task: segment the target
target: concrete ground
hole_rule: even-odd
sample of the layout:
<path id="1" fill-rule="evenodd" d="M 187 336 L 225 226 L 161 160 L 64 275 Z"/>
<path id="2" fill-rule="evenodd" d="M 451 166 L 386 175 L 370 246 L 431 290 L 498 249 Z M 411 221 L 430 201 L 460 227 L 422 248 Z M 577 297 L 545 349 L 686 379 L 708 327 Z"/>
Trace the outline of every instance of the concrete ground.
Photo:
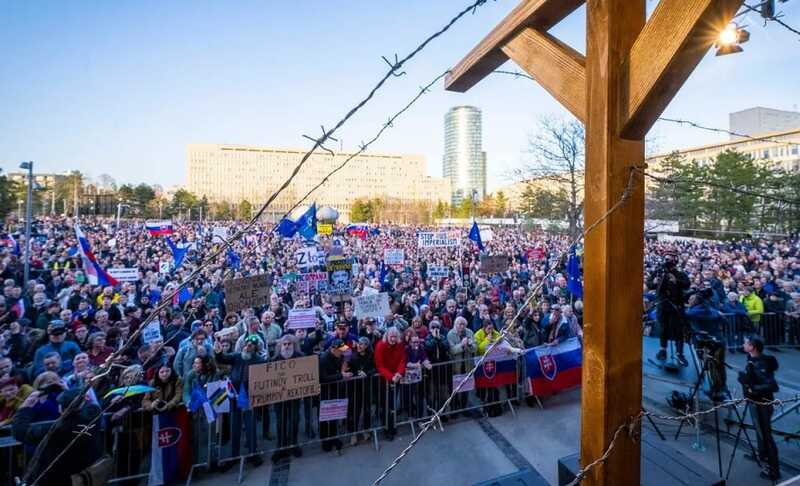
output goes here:
<path id="1" fill-rule="evenodd" d="M 444 431 L 430 430 L 426 435 L 382 484 L 387 486 L 404 484 L 467 486 L 528 467 L 534 469 L 550 484 L 557 485 L 557 459 L 578 451 L 580 431 L 580 389 L 544 399 L 544 409 L 530 408 L 524 405 L 513 414 L 507 409 L 502 417 L 481 419 L 461 418 L 444 425 Z M 275 486 L 370 485 L 412 439 L 410 428 L 406 426 L 392 443 L 381 440 L 379 452 L 374 449 L 371 442 L 345 448 L 342 455 L 322 452 L 318 446 L 306 448 L 304 456 L 274 466 L 268 461 L 258 469 L 245 465 L 243 485 Z M 711 414 L 701 428 L 701 442 L 707 450 L 699 451 L 692 447 L 696 440 L 695 429 L 687 424 L 676 441 L 677 422 L 658 421 L 657 425 L 666 436 L 665 446 L 674 448 L 696 461 L 711 472 L 717 472 L 717 450 Z M 648 411 L 672 416 L 664 401 L 674 388 L 688 392 L 692 383 L 691 370 L 675 377 L 645 363 L 644 404 Z M 800 350 L 775 352 L 781 366 L 778 376 L 781 382 L 780 398 L 788 398 L 800 393 Z M 771 484 L 759 478 L 759 470 L 755 463 L 745 458 L 747 443 L 739 444 L 728 482 L 729 486 Z M 800 473 L 800 442 L 778 440 L 784 480 Z M 235 467 L 229 473 L 200 475 L 192 484 L 200 485 L 235 484 L 238 472 Z M 722 432 L 720 447 L 724 475 L 727 471 L 734 436 Z M 800 430 L 800 414 L 792 413 L 775 423 L 776 428 L 794 432 Z M 728 356 L 733 367 L 743 366 L 744 357 L 741 353 Z M 729 384 L 738 386 L 735 369 L 729 371 Z M 645 345 L 645 357 L 649 354 L 651 343 Z M 651 425 L 645 421 L 644 426 L 652 430 Z M 720 421 L 727 414 L 721 412 Z"/>

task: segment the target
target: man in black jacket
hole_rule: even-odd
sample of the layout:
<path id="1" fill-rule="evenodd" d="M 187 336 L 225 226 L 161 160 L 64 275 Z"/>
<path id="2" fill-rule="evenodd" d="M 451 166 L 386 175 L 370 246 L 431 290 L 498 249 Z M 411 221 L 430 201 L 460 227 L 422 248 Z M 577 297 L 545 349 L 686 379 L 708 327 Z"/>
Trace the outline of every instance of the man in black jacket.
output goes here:
<path id="1" fill-rule="evenodd" d="M 653 274 L 648 282 L 648 287 L 657 291 L 657 317 L 661 327 L 660 348 L 655 358 L 663 362 L 667 357 L 666 351 L 668 340 L 675 340 L 677 359 L 682 366 L 688 366 L 688 362 L 683 354 L 684 334 L 686 329 L 685 306 L 686 300 L 685 293 L 690 287 L 689 277 L 683 272 L 677 269 L 675 260 L 673 255 L 668 255 L 661 269 Z"/>
<path id="2" fill-rule="evenodd" d="M 249 372 L 250 365 L 261 364 L 266 362 L 261 356 L 260 350 L 261 342 L 260 338 L 254 334 L 246 338 L 243 350 L 239 353 L 223 353 L 220 340 L 216 340 L 214 346 L 215 355 L 218 363 L 231 365 L 230 380 L 236 391 L 240 393 L 248 386 Z M 253 420 L 253 412 L 252 408 L 245 410 L 240 409 L 237 402 L 232 401 L 231 406 L 232 438 L 232 456 L 238 456 L 240 452 L 240 446 L 242 426 L 242 420 L 246 431 L 246 446 L 251 454 L 256 450 L 255 424 Z M 247 459 L 257 467 L 263 463 L 263 459 L 256 454 Z"/>
<path id="3" fill-rule="evenodd" d="M 98 406 L 83 402 L 79 408 L 63 418 L 57 429 L 45 446 L 40 459 L 28 479 L 31 483 L 35 481 L 41 485 L 72 486 L 71 476 L 84 470 L 96 462 L 102 456 L 102 433 L 98 431 L 99 421 L 94 422 L 94 427 L 85 434 L 81 435 L 73 445 L 69 445 L 79 431 L 83 430 L 82 426 L 89 425 L 102 412 Z M 15 439 L 29 446 L 35 446 L 45 437 L 52 423 L 34 423 L 34 407 L 44 392 L 34 391 L 28 397 L 14 416 L 13 425 L 13 434 Z M 59 411 L 63 412 L 80 393 L 79 389 L 64 391 L 58 398 Z"/>
<path id="4" fill-rule="evenodd" d="M 759 336 L 752 336 L 745 340 L 743 348 L 748 355 L 746 368 L 744 372 L 740 372 L 738 380 L 742 384 L 745 398 L 749 400 L 747 404 L 756 431 L 759 457 L 763 470 L 760 477 L 774 481 L 780 478 L 778 455 L 777 447 L 772 436 L 771 421 L 774 406 L 765 404 L 774 400 L 774 394 L 779 388 L 774 375 L 778 367 L 778 363 L 774 356 L 763 354 L 764 342 Z"/>
<path id="5" fill-rule="evenodd" d="M 354 373 L 347 371 L 343 371 L 344 354 L 349 348 L 342 339 L 337 338 L 332 341 L 330 348 L 320 356 L 319 362 L 321 390 L 321 401 L 344 398 L 345 394 L 345 388 L 341 380 L 352 378 Z M 337 451 L 341 452 L 343 442 L 338 439 L 329 439 L 337 434 L 337 421 L 327 421 L 320 424 L 320 437 L 322 441 L 322 447 L 325 452 L 329 452 L 335 447 Z"/>

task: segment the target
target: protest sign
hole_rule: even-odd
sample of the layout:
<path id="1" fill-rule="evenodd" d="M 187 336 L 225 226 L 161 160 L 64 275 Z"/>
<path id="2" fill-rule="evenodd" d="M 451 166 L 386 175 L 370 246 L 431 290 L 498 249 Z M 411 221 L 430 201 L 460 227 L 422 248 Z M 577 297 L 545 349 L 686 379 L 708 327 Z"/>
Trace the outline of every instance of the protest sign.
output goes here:
<path id="1" fill-rule="evenodd" d="M 384 263 L 387 265 L 403 265 L 405 262 L 404 249 L 384 249 Z"/>
<path id="2" fill-rule="evenodd" d="M 298 290 L 305 292 L 309 292 L 313 290 L 319 291 L 323 291 L 327 290 L 328 272 L 310 272 L 299 274 L 297 286 Z"/>
<path id="3" fill-rule="evenodd" d="M 161 261 L 159 264 L 159 273 L 163 275 L 169 273 L 170 271 L 171 266 L 170 262 L 166 261 Z"/>
<path id="4" fill-rule="evenodd" d="M 331 224 L 318 223 L 317 226 L 317 232 L 319 235 L 326 236 L 331 235 L 333 231 L 333 225 Z"/>
<path id="5" fill-rule="evenodd" d="M 220 340 L 231 339 L 238 336 L 238 329 L 234 326 L 224 328 L 214 334 L 215 338 Z"/>
<path id="6" fill-rule="evenodd" d="M 474 376 L 470 376 L 468 380 L 461 386 L 459 392 L 466 392 L 471 391 L 475 389 L 475 385 Z M 453 390 L 456 390 L 459 384 L 467 378 L 468 374 L 457 374 L 452 376 L 452 384 Z"/>
<path id="7" fill-rule="evenodd" d="M 409 384 L 418 383 L 422 381 L 422 371 L 421 367 L 409 367 L 407 366 L 403 377 L 401 383 L 405 384 Z"/>
<path id="8" fill-rule="evenodd" d="M 538 260 L 536 261 L 544 260 L 545 258 L 545 252 L 543 248 L 539 247 L 535 247 L 528 250 L 527 255 L 529 259 Z"/>
<path id="9" fill-rule="evenodd" d="M 144 343 L 148 344 L 155 341 L 161 340 L 162 338 L 160 327 L 160 323 L 157 321 L 153 321 L 148 324 L 144 329 L 142 333 L 142 338 Z"/>
<path id="10" fill-rule="evenodd" d="M 216 240 L 226 241 L 228 237 L 228 228 L 221 226 L 216 226 L 212 228 L 212 241 L 218 241 Z"/>
<path id="11" fill-rule="evenodd" d="M 321 422 L 346 419 L 347 415 L 348 399 L 343 399 L 321 400 L 319 407 L 319 421 Z"/>
<path id="12" fill-rule="evenodd" d="M 215 413 L 226 413 L 230 411 L 230 404 L 228 388 L 229 380 L 225 379 L 208 383 L 206 388 L 207 392 L 207 397 L 212 406 Z"/>
<path id="13" fill-rule="evenodd" d="M 249 371 L 248 389 L 250 406 L 255 407 L 320 394 L 318 355 L 313 355 L 305 357 L 274 361 L 250 366 Z"/>
<path id="14" fill-rule="evenodd" d="M 245 308 L 261 306 L 269 302 L 270 290 L 270 282 L 267 275 L 257 275 L 236 279 L 224 281 L 225 300 L 227 312 L 237 312 Z"/>
<path id="15" fill-rule="evenodd" d="M 418 246 L 423 248 L 438 247 L 456 247 L 459 243 L 459 235 L 457 231 L 439 231 L 435 232 L 417 232 Z"/>
<path id="16" fill-rule="evenodd" d="M 509 258 L 505 255 L 482 255 L 480 258 L 481 268 L 480 266 L 481 273 L 487 274 L 491 274 L 504 272 L 508 269 L 509 263 Z"/>
<path id="17" fill-rule="evenodd" d="M 449 266 L 428 266 L 428 276 L 432 278 L 447 278 L 449 275 Z"/>
<path id="18" fill-rule="evenodd" d="M 115 268 L 110 268 L 107 270 L 109 275 L 118 281 L 123 282 L 134 282 L 139 280 L 139 268 L 127 268 L 117 267 Z"/>
<path id="19" fill-rule="evenodd" d="M 313 309 L 290 309 L 288 314 L 287 325 L 287 329 L 313 328 L 316 324 L 316 310 L 312 308 Z"/>
<path id="20" fill-rule="evenodd" d="M 302 269 L 310 269 L 318 264 L 317 260 L 318 252 L 316 247 L 305 247 L 298 250 L 294 253 L 295 262 L 298 267 Z"/>
<path id="21" fill-rule="evenodd" d="M 329 276 L 329 287 L 328 291 L 332 294 L 340 295 L 349 294 L 351 290 L 350 283 L 350 279 L 352 267 L 352 262 L 340 256 L 333 256 L 328 258 L 327 269 Z"/>
<path id="22" fill-rule="evenodd" d="M 355 306 L 354 310 L 355 316 L 359 319 L 370 317 L 375 318 L 382 318 L 390 313 L 388 294 L 384 292 L 382 293 L 367 295 L 361 295 L 355 299 Z"/>
<path id="23" fill-rule="evenodd" d="M 493 240 L 493 230 L 489 228 L 481 228 L 483 229 L 479 229 L 479 232 L 482 243 L 485 243 Z"/>

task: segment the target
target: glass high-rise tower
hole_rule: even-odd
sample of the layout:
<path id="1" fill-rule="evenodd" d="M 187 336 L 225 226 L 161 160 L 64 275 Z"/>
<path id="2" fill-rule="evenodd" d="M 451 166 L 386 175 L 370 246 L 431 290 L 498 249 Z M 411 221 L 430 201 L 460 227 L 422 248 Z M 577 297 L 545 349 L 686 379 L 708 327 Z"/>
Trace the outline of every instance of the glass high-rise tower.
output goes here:
<path id="1" fill-rule="evenodd" d="M 478 108 L 471 106 L 457 106 L 449 109 L 445 116 L 445 142 L 443 164 L 443 177 L 451 181 L 452 195 L 452 205 L 459 205 L 464 198 L 475 197 L 477 201 L 483 199 L 486 193 L 486 154 L 482 150 L 482 137 L 481 112 Z"/>

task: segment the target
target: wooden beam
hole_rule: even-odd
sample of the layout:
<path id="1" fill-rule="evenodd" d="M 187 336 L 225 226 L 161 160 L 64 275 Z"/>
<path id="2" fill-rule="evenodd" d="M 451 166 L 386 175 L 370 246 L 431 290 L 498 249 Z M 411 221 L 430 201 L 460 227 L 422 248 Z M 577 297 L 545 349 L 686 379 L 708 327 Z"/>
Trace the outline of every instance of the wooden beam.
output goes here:
<path id="1" fill-rule="evenodd" d="M 503 53 L 511 59 L 538 82 L 579 120 L 585 123 L 586 103 L 586 87 L 585 60 L 584 56 L 549 34 L 527 27 L 507 43 L 502 49 Z"/>
<path id="2" fill-rule="evenodd" d="M 727 25 L 743 2 L 742 0 L 661 0 L 631 49 L 625 65 L 626 80 L 623 84 L 622 104 L 624 104 L 620 124 L 623 138 L 638 139 L 644 136 L 682 86 L 691 73 L 717 39 L 719 31 Z"/>
<path id="3" fill-rule="evenodd" d="M 518 5 L 474 48 L 459 63 L 445 79 L 445 89 L 458 92 L 465 92 L 509 59 L 507 55 L 503 53 L 501 49 L 504 44 L 521 30 L 527 27 L 532 27 L 542 31 L 546 31 L 567 16 L 585 2 L 585 0 L 524 0 Z"/>
<path id="4" fill-rule="evenodd" d="M 582 467 L 603 456 L 620 426 L 627 425 L 640 413 L 642 393 L 642 314 L 644 187 L 642 176 L 635 172 L 630 197 L 585 237 L 584 359 L 582 373 L 581 446 L 580 459 Z M 586 73 L 587 79 L 586 164 L 584 220 L 587 227 L 600 219 L 622 199 L 631 176 L 631 168 L 644 162 L 644 144 L 642 140 L 622 140 L 617 121 L 620 115 L 620 84 L 624 78 L 623 62 L 645 23 L 645 0 L 587 0 L 587 40 Z M 616 438 L 613 451 L 606 461 L 590 471 L 582 485 L 640 485 L 640 444 L 625 428 Z M 639 430 L 638 424 L 632 430 L 635 436 Z"/>

